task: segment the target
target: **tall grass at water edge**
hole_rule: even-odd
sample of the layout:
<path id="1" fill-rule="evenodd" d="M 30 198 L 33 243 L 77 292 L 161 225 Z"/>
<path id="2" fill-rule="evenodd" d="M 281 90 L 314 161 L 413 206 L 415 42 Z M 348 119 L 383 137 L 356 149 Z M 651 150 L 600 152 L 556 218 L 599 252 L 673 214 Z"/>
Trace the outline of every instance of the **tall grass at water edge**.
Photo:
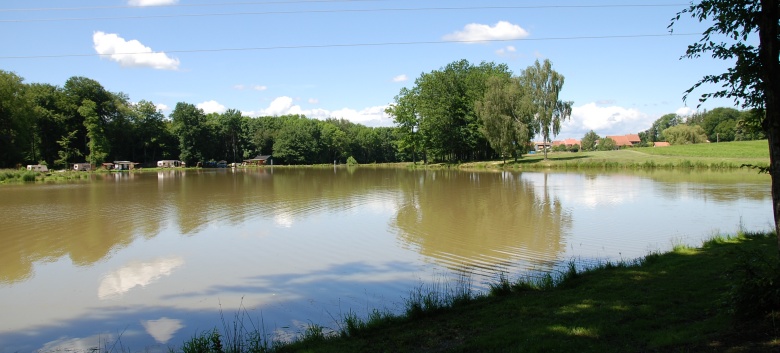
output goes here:
<path id="1" fill-rule="evenodd" d="M 735 236 L 716 235 L 698 248 L 676 243 L 669 253 L 653 252 L 641 258 L 632 260 L 583 262 L 573 260 L 551 272 L 530 272 L 513 279 L 501 272 L 486 292 L 474 291 L 469 277 L 465 275 L 454 281 L 438 281 L 411 289 L 400 314 L 374 309 L 363 319 L 351 310 L 339 318 L 334 318 L 335 328 L 312 323 L 305 327 L 290 341 L 277 340 L 267 333 L 262 318 L 252 320 L 243 307 L 236 312 L 231 321 L 222 316 L 222 330 L 215 329 L 197 333 L 179 348 L 171 348 L 169 352 L 208 353 L 406 351 L 499 351 L 523 341 L 523 351 L 648 351 L 689 351 L 712 350 L 709 342 L 735 341 L 736 346 L 749 348 L 741 351 L 780 351 L 780 266 L 773 234 L 740 232 Z M 740 331 L 738 322 L 748 321 L 747 331 Z"/>

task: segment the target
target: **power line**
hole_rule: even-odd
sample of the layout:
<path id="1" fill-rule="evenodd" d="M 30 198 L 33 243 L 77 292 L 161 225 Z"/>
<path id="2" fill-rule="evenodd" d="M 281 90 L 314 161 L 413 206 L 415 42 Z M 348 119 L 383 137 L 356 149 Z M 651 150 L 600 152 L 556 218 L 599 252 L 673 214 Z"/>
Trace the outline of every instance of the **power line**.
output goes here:
<path id="1" fill-rule="evenodd" d="M 14 19 L 0 20 L 0 23 L 47 22 L 74 21 L 115 20 L 142 19 L 168 18 L 181 17 L 198 17 L 268 15 L 301 14 L 320 13 L 356 13 L 379 12 L 406 12 L 429 11 L 453 11 L 476 10 L 499 10 L 544 9 L 582 9 L 605 8 L 639 8 L 662 7 L 675 7 L 686 6 L 686 4 L 651 4 L 637 5 L 549 5 L 527 6 L 482 6 L 460 7 L 436 7 L 400 8 L 356 9 L 312 10 L 270 11 L 256 12 L 205 13 L 201 14 L 180 14 L 158 15 L 128 16 L 102 17 L 62 18 L 26 19 Z"/>
<path id="2" fill-rule="evenodd" d="M 132 8 L 165 8 L 188 7 L 202 7 L 225 6 L 263 5 L 278 4 L 318 3 L 327 3 L 372 2 L 389 1 L 387 0 L 299 0 L 295 1 L 275 1 L 253 2 L 212 3 L 200 4 L 172 4 L 149 6 L 126 5 L 124 6 L 99 6 L 83 7 L 61 8 L 22 8 L 0 9 L 0 12 L 25 12 L 48 11 L 72 11 L 95 10 L 125 9 Z"/>
<path id="3" fill-rule="evenodd" d="M 113 55 L 143 55 L 165 53 L 196 53 L 219 52 L 252 51 L 282 50 L 297 49 L 311 49 L 334 48 L 357 47 L 395 46 L 412 45 L 424 45 L 470 43 L 497 42 L 530 41 L 584 40 L 605 39 L 653 38 L 656 37 L 674 37 L 700 35 L 700 33 L 682 33 L 670 34 L 665 34 L 612 35 L 606 36 L 587 36 L 565 37 L 529 38 L 501 39 L 487 40 L 420 41 L 412 42 L 357 43 L 285 46 L 256 47 L 234 48 L 202 49 L 177 50 L 148 52 L 131 52 L 107 54 L 99 54 L 95 53 L 85 54 L 63 54 L 41 55 L 19 56 L 0 56 L 0 59 L 34 59 L 55 58 L 78 57 L 109 57 Z"/>

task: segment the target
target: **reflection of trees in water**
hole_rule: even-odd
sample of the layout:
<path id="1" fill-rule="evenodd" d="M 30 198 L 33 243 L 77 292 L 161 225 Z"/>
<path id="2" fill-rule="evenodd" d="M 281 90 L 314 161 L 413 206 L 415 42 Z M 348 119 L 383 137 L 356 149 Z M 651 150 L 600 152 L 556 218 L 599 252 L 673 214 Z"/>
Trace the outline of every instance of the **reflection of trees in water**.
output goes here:
<path id="1" fill-rule="evenodd" d="M 405 243 L 417 246 L 422 254 L 441 261 L 445 266 L 456 269 L 463 266 L 486 267 L 490 269 L 514 263 L 520 260 L 542 263 L 553 261 L 563 250 L 562 236 L 571 226 L 571 215 L 561 204 L 559 200 L 550 196 L 545 186 L 541 194 L 532 182 L 512 173 L 474 173 L 451 171 L 420 171 L 415 174 L 414 179 L 402 185 L 404 199 L 397 214 L 394 225 L 400 232 L 400 237 Z"/>
<path id="2" fill-rule="evenodd" d="M 350 171 L 343 167 L 336 170 L 332 168 L 252 168 L 238 172 L 198 172 L 187 171 L 187 177 L 179 180 L 169 188 L 165 187 L 165 191 L 172 191 L 179 228 L 183 234 L 193 234 L 211 221 L 226 221 L 232 224 L 240 224 L 250 218 L 262 217 L 275 220 L 279 226 L 290 226 L 299 219 L 315 213 L 334 213 L 381 201 L 383 193 L 390 192 L 386 185 L 395 185 L 390 182 L 400 171 L 389 169 L 360 168 Z"/>
<path id="3" fill-rule="evenodd" d="M 750 171 L 735 172 L 731 171 L 711 171 L 707 170 L 697 171 L 676 171 L 658 170 L 638 173 L 637 175 L 649 178 L 654 181 L 665 198 L 672 200 L 685 196 L 720 202 L 731 202 L 742 199 L 757 201 L 771 200 L 770 188 L 770 179 L 768 175 Z"/>
<path id="4" fill-rule="evenodd" d="M 66 255 L 78 266 L 88 266 L 104 258 L 112 252 L 131 243 L 136 235 L 154 236 L 158 233 L 163 210 L 159 203 L 149 199 L 155 194 L 146 192 L 141 188 L 133 188 L 133 192 L 124 192 L 130 183 L 124 181 L 129 177 L 121 173 L 101 175 L 89 184 L 69 184 L 23 187 L 3 191 L 3 201 L 0 207 L 3 226 L 0 233 L 3 245 L 0 249 L 0 283 L 11 283 L 23 280 L 31 276 L 33 262 L 55 261 Z"/>

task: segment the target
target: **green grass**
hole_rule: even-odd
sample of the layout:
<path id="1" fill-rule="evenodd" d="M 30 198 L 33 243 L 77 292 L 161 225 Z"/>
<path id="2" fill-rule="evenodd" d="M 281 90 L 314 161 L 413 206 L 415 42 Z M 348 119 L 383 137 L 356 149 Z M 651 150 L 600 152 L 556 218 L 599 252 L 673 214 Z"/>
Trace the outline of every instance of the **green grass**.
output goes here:
<path id="1" fill-rule="evenodd" d="M 262 352 L 626 352 L 661 352 L 714 351 L 757 352 L 780 351 L 780 311 L 738 318 L 735 314 L 735 292 L 752 301 L 753 292 L 741 293 L 735 289 L 738 283 L 756 284 L 755 278 L 744 275 L 744 262 L 760 258 L 777 264 L 777 240 L 774 234 L 741 234 L 736 237 L 716 236 L 699 248 L 678 245 L 669 253 L 652 253 L 640 259 L 615 263 L 605 262 L 583 271 L 573 262 L 561 271 L 551 274 L 526 275 L 514 280 L 503 274 L 487 294 L 473 294 L 468 283 L 449 286 L 438 284 L 413 290 L 406 304 L 406 312 L 398 315 L 374 311 L 364 320 L 349 312 L 331 335 L 324 326 L 310 325 L 295 342 L 260 344 Z M 192 338 L 205 346 L 215 333 L 206 332 Z M 774 291 L 767 300 L 772 300 L 780 285 L 774 285 Z"/>
<path id="2" fill-rule="evenodd" d="M 608 170 L 631 169 L 694 169 L 729 170 L 740 169 L 744 164 L 767 167 L 770 159 L 766 140 L 716 143 L 662 147 L 628 148 L 612 151 L 570 152 L 550 152 L 546 161 L 543 154 L 525 155 L 516 162 L 508 159 L 505 165 L 501 161 L 466 163 L 461 165 L 462 168 L 477 168 L 533 170 L 542 169 L 580 170 L 601 169 Z"/>

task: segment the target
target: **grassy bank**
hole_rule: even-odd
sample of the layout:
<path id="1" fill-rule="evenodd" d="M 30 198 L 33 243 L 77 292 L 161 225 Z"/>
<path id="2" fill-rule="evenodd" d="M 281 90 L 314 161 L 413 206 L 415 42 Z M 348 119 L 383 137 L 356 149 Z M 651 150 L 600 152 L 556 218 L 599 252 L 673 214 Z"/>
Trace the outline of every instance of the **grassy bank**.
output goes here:
<path id="1" fill-rule="evenodd" d="M 715 169 L 723 170 L 737 169 L 746 164 L 760 166 L 768 166 L 769 160 L 767 140 L 748 141 L 657 147 L 630 148 L 612 151 L 574 152 L 554 152 L 548 153 L 548 159 L 544 160 L 543 154 L 526 155 L 517 161 L 507 160 L 506 164 L 501 161 L 466 163 L 460 166 L 464 168 L 505 169 L 530 170 L 543 169 L 564 169 L 568 170 L 587 169 Z"/>
<path id="2" fill-rule="evenodd" d="M 750 274 L 762 269 L 761 258 L 772 263 L 771 274 L 778 281 L 776 239 L 772 233 L 713 239 L 699 248 L 679 246 L 669 253 L 653 254 L 631 262 L 605 263 L 586 271 L 578 271 L 574 265 L 559 274 L 532 278 L 505 279 L 493 285 L 490 294 L 473 294 L 464 286 L 442 291 L 426 288 L 413 290 L 406 303 L 406 312 L 398 316 L 379 312 L 364 320 L 348 314 L 329 336 L 325 327 L 314 325 L 305 330 L 298 341 L 284 344 L 263 342 L 261 333 L 237 335 L 241 326 L 226 324 L 227 332 L 211 331 L 195 337 L 183 347 L 182 352 L 231 351 L 250 352 L 588 352 L 675 352 L 698 351 L 737 352 L 765 352 L 780 351 L 780 313 L 777 309 L 780 298 L 780 284 L 768 285 L 774 291 L 758 288 L 766 284 Z M 760 313 L 758 302 L 774 305 L 774 313 Z"/>

